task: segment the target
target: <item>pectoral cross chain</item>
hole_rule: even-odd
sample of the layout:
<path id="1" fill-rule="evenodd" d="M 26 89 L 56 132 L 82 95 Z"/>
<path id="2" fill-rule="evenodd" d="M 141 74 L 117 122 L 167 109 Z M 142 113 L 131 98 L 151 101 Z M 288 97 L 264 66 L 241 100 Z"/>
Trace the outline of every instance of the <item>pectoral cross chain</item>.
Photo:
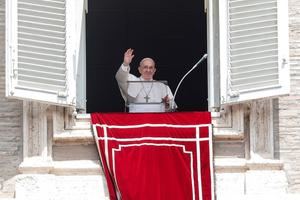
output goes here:
<path id="1" fill-rule="evenodd" d="M 144 98 L 146 101 L 146 103 L 148 103 L 150 98 L 147 94 Z"/>
<path id="2" fill-rule="evenodd" d="M 145 102 L 148 103 L 150 98 L 149 94 L 150 94 L 153 87 L 153 81 L 151 81 L 151 86 L 149 90 L 147 92 L 145 86 L 142 80 L 141 79 L 140 77 L 141 82 L 142 86 L 142 89 L 146 96 L 143 98 L 147 101 Z"/>

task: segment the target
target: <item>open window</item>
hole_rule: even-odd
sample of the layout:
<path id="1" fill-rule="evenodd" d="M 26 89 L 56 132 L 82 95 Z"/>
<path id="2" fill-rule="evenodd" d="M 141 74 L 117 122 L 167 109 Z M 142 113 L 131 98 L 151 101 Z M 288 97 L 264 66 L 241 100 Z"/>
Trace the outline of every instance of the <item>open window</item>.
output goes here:
<path id="1" fill-rule="evenodd" d="M 135 56 L 131 65 L 131 73 L 139 77 L 137 68 L 141 59 L 145 57 L 151 57 L 155 60 L 157 69 L 154 79 L 159 80 L 166 80 L 174 94 L 177 85 L 186 72 L 188 72 L 207 51 L 206 38 L 206 15 L 204 7 L 204 0 L 191 0 L 187 1 L 179 0 L 146 0 L 142 1 L 138 0 L 105 0 L 101 1 L 97 0 L 89 0 L 89 11 L 87 16 L 87 112 L 99 111 L 104 112 L 120 112 L 124 111 L 124 102 L 119 90 L 117 83 L 114 77 L 123 60 L 123 55 L 127 48 L 133 48 Z M 207 111 L 207 70 L 206 59 L 182 82 L 175 99 L 179 111 Z"/>
<path id="2" fill-rule="evenodd" d="M 146 27 L 147 34 L 159 34 L 159 44 L 164 44 L 167 36 L 188 47 L 171 55 L 169 51 L 178 48 L 178 42 L 170 42 L 162 52 L 161 60 L 161 72 L 163 80 L 173 70 L 172 78 L 167 77 L 174 89 L 182 75 L 207 51 L 208 55 L 208 75 L 197 79 L 208 80 L 208 94 L 206 88 L 206 84 L 192 82 L 192 87 L 187 87 L 186 91 L 190 92 L 191 88 L 201 91 L 206 90 L 203 100 L 208 98 L 208 108 L 218 108 L 222 104 L 230 104 L 253 99 L 287 94 L 289 90 L 288 39 L 288 6 L 286 0 L 207 0 L 207 15 L 203 14 L 207 21 L 207 28 L 198 30 L 201 38 L 200 42 L 186 43 L 185 38 L 176 31 L 168 32 L 165 28 L 162 33 Z M 85 15 L 87 0 L 58 0 L 54 1 L 34 0 L 6 0 L 6 96 L 13 98 L 35 100 L 63 106 L 74 106 L 85 109 L 86 90 L 90 90 L 90 85 L 94 84 L 92 94 L 100 94 L 101 101 L 114 91 L 119 94 L 116 83 L 113 79 L 114 74 L 96 73 L 90 73 L 99 75 L 95 79 L 105 80 L 103 83 L 93 82 L 85 88 L 86 78 Z M 121 50 L 113 47 L 114 42 L 129 47 L 135 42 L 136 46 L 146 44 L 144 39 L 137 40 L 124 29 L 129 20 L 139 20 L 143 17 L 152 19 L 153 15 L 145 15 L 140 1 L 134 1 L 132 9 L 138 15 L 130 15 L 130 19 L 124 17 L 129 13 L 121 11 L 119 17 L 99 15 L 92 27 L 102 28 L 99 34 L 95 32 L 87 32 L 87 34 L 96 34 L 95 38 L 100 38 L 108 31 L 100 25 L 107 23 L 113 28 L 117 29 L 116 34 L 104 39 L 102 45 L 109 44 L 104 52 L 97 51 L 94 68 L 98 70 L 100 63 L 104 65 L 104 71 L 121 63 L 122 55 Z M 199 12 L 204 13 L 203 6 L 206 0 L 202 0 L 200 6 L 188 6 L 180 1 L 172 1 L 172 6 L 168 2 L 154 1 L 149 1 L 157 15 L 165 18 L 157 18 L 157 23 L 168 22 L 168 20 L 176 17 L 179 21 L 181 16 L 176 14 L 175 8 L 181 7 L 183 15 L 196 17 Z M 170 61 L 165 59 L 169 54 L 172 59 L 178 59 L 182 54 L 189 55 L 187 51 L 191 45 L 205 47 L 197 51 L 193 58 L 189 57 L 178 64 L 178 68 L 167 67 Z M 175 30 L 177 24 L 182 24 L 182 29 L 194 34 L 196 32 L 188 30 L 189 21 L 183 20 L 182 23 L 174 23 Z M 98 10 L 102 10 L 109 1 L 94 1 L 90 6 L 102 4 Z M 117 0 L 113 5 L 117 8 L 129 5 Z M 158 50 L 163 50 L 150 42 L 148 46 Z M 115 65 L 107 64 L 106 59 L 114 59 Z M 114 26 L 119 19 L 125 19 L 120 26 Z M 92 51 L 98 50 L 98 46 L 94 41 Z M 142 34 L 141 29 L 136 28 L 135 33 Z M 182 69 L 181 73 L 174 73 L 175 69 Z M 127 42 L 122 43 L 121 38 L 127 38 Z M 139 51 L 144 55 L 148 55 L 147 51 Z M 109 8 L 109 11 L 115 12 L 118 10 Z M 202 68 L 200 74 L 207 71 Z M 196 99 L 196 103 L 205 104 Z M 113 96 L 121 100 L 121 96 Z M 109 98 L 106 104 L 111 104 Z M 162 6 L 156 8 L 156 4 Z M 192 93 L 187 94 L 193 97 Z M 169 10 L 173 6 L 174 10 Z M 116 49 L 120 51 L 116 54 Z M 187 64 L 189 60 L 192 64 Z M 102 90 L 103 86 L 108 86 Z M 112 86 L 107 80 L 111 81 Z"/>
<path id="3" fill-rule="evenodd" d="M 82 75 L 78 76 L 79 73 L 84 73 L 85 63 L 85 53 L 84 28 L 84 14 L 85 0 L 74 1 L 62 0 L 51 1 L 35 0 L 6 0 L 6 96 L 20 99 L 35 100 L 51 104 L 67 106 L 75 106 L 84 107 L 84 103 L 82 103 L 82 90 L 76 90 L 76 82 L 80 82 L 84 85 L 85 81 Z M 78 101 L 77 95 L 81 96 Z"/>
<path id="4" fill-rule="evenodd" d="M 289 68 L 288 61 L 289 57 L 288 40 L 288 8 L 287 1 L 283 0 L 220 0 L 219 5 L 215 5 L 210 1 L 213 8 L 218 7 L 219 11 L 219 15 L 217 19 L 219 27 L 214 26 L 214 28 L 219 30 L 219 53 L 218 57 L 213 59 L 219 59 L 220 73 L 220 90 L 220 96 L 218 96 L 221 104 L 234 103 L 255 99 L 289 94 L 290 86 Z M 210 48 L 217 52 L 216 46 L 211 45 Z M 213 92 L 215 88 L 209 88 Z M 216 66 L 209 66 L 213 68 Z M 212 78 L 211 80 L 217 80 Z"/>

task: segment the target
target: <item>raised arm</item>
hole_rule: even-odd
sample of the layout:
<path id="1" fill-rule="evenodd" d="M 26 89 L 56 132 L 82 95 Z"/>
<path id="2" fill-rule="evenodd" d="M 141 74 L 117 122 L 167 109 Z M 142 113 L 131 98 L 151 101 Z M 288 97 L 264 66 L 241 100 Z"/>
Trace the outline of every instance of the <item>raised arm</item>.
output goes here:
<path id="1" fill-rule="evenodd" d="M 127 50 L 124 54 L 123 62 L 121 66 L 117 72 L 115 76 L 116 79 L 120 88 L 122 96 L 126 102 L 126 97 L 128 96 L 127 92 L 128 88 L 128 80 L 132 80 L 136 78 L 135 76 L 129 73 L 130 71 L 130 66 L 129 66 L 134 56 L 133 53 L 133 49 L 127 49 Z"/>
<path id="2" fill-rule="evenodd" d="M 132 76 L 130 73 L 129 75 L 130 70 L 130 66 L 129 66 L 134 56 L 133 53 L 133 49 L 130 48 L 129 50 L 128 48 L 124 54 L 123 62 L 121 66 L 117 72 L 115 77 L 120 87 L 123 91 L 127 91 L 127 81 L 130 80 L 130 75 Z"/>

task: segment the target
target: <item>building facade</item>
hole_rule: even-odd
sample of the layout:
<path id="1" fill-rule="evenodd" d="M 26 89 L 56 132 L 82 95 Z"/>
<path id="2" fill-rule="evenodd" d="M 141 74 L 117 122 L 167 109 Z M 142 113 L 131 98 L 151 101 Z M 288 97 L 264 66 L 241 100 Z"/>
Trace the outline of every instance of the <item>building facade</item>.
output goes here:
<path id="1" fill-rule="evenodd" d="M 0 197 L 22 199 L 71 199 L 107 199 L 108 195 L 92 133 L 90 127 L 88 114 L 78 114 L 75 107 L 84 108 L 84 90 L 75 86 L 84 81 L 83 72 L 85 55 L 80 51 L 69 51 L 84 48 L 83 36 L 84 18 L 87 2 L 82 0 L 74 1 L 63 0 L 51 1 L 22 0 L 9 1 L 0 0 L 0 170 Z M 210 82 L 209 95 L 214 127 L 214 148 L 216 195 L 218 199 L 228 199 L 233 196 L 250 199 L 273 195 L 281 199 L 287 199 L 300 193 L 300 116 L 300 83 L 300 43 L 299 39 L 300 31 L 300 0 L 237 1 L 229 0 L 219 1 L 209 0 L 207 4 L 208 26 L 208 49 L 210 72 Z M 282 65 L 275 72 L 280 82 L 289 83 L 284 88 L 289 87 L 288 95 L 276 96 L 277 91 L 238 94 L 234 89 L 230 95 L 224 93 L 228 88 L 222 89 L 224 79 L 218 80 L 213 74 L 217 71 L 224 72 L 235 70 L 234 63 L 249 59 L 254 61 L 259 53 L 263 58 L 275 56 Z M 234 40 L 242 37 L 224 38 L 224 31 L 231 33 L 228 27 L 234 29 L 239 20 L 252 18 L 246 15 L 241 17 L 238 14 L 250 12 L 246 9 L 252 6 L 261 6 L 266 9 L 261 11 L 282 9 L 287 11 L 276 12 L 276 31 L 268 30 L 268 39 L 276 37 L 277 44 L 276 51 L 262 47 L 245 46 L 247 50 L 263 48 L 262 50 L 251 54 L 243 53 L 241 48 L 226 50 L 225 46 L 235 46 Z M 32 56 L 34 61 L 34 48 L 26 50 L 26 41 L 32 42 L 29 46 L 34 46 L 31 36 L 36 29 L 32 32 L 26 32 L 21 25 L 32 17 L 28 12 L 28 5 L 42 8 L 58 10 L 53 19 L 54 29 L 49 32 L 57 34 L 48 36 L 38 33 L 58 46 L 43 46 L 44 52 L 37 52 L 38 58 L 45 58 L 29 65 L 25 58 Z M 28 71 L 42 77 L 49 69 L 53 71 L 53 84 L 44 79 L 29 84 Z M 266 22 L 272 21 L 272 13 L 261 13 L 256 16 L 264 27 L 272 27 Z M 231 74 L 225 77 L 225 82 L 230 82 L 233 87 L 240 87 L 235 83 L 240 80 Z M 259 60 L 265 64 L 252 69 L 257 71 L 269 65 L 270 60 Z M 288 25 L 285 29 L 278 25 L 284 18 L 286 12 Z M 72 18 L 69 6 L 83 15 Z M 37 71 L 29 66 L 46 65 L 45 70 Z M 250 43 L 254 44 L 260 34 L 248 34 L 253 37 Z M 40 93 L 41 85 L 46 85 L 47 94 Z M 282 39 L 281 32 L 288 31 L 288 37 Z M 81 76 L 70 76 L 74 71 L 81 72 Z M 287 56 L 282 60 L 278 52 L 284 52 Z M 67 33 L 59 30 L 60 25 L 65 30 L 74 30 Z M 269 97 L 263 93 L 274 93 L 275 97 Z M 68 91 L 59 84 L 62 83 L 68 85 Z M 225 14 L 221 11 L 224 6 L 229 11 Z M 17 4 L 23 12 L 14 10 Z M 16 40 L 14 30 L 19 30 Z M 245 27 L 244 32 L 249 31 L 250 27 Z M 70 60 L 69 52 L 75 59 Z M 41 20 L 51 16 L 41 16 Z M 239 16 L 235 19 L 226 17 Z M 224 15 L 227 21 L 224 26 Z M 53 58 L 54 67 L 50 64 Z M 58 92 L 53 94 L 54 87 Z M 21 14 L 18 19 L 16 12 Z M 240 9 L 236 15 L 235 9 Z M 285 70 L 287 63 L 289 70 Z M 258 74 L 257 79 L 263 74 Z M 264 54 L 267 50 L 270 54 Z"/>

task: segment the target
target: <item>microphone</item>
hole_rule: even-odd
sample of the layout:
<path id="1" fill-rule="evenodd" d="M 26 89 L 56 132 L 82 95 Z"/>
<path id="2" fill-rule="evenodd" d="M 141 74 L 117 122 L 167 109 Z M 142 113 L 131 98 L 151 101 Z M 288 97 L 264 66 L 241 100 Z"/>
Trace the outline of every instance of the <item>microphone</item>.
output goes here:
<path id="1" fill-rule="evenodd" d="M 206 54 L 204 54 L 198 62 L 183 76 L 178 84 L 174 93 L 174 96 L 172 102 L 171 109 L 173 110 L 177 109 L 176 108 L 175 100 L 177 92 L 181 84 L 188 74 L 190 74 L 202 61 L 206 59 L 208 55 Z"/>

